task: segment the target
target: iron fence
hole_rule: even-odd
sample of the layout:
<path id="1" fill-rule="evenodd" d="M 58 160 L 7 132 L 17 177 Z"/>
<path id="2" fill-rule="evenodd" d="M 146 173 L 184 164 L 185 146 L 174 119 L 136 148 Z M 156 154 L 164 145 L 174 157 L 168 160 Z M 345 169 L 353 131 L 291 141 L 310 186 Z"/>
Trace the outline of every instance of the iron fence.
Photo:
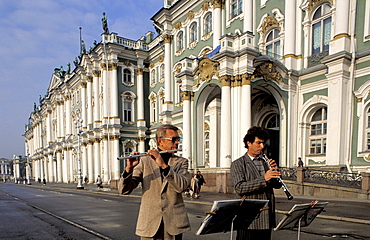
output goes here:
<path id="1" fill-rule="evenodd" d="M 361 189 L 362 177 L 360 173 L 337 172 L 331 171 L 326 171 L 315 169 L 306 168 L 304 172 L 304 182 L 318 183 L 339 186 L 352 188 Z M 297 172 L 296 168 L 278 168 L 282 175 L 282 179 L 297 181 Z"/>

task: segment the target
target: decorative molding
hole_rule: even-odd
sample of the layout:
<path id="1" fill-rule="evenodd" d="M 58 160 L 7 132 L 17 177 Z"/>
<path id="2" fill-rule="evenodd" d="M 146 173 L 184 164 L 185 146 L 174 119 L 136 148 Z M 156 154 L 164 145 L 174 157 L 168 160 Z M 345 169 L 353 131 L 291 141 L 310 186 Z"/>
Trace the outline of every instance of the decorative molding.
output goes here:
<path id="1" fill-rule="evenodd" d="M 164 60 L 164 55 L 163 57 L 162 55 L 158 57 L 158 62 L 162 63 Z"/>
<path id="2" fill-rule="evenodd" d="M 150 69 L 154 68 L 154 63 L 152 62 L 150 62 L 149 67 Z"/>
<path id="3" fill-rule="evenodd" d="M 347 33 L 340 33 L 336 35 L 335 35 L 333 39 L 332 38 L 331 42 L 334 41 L 339 40 L 337 39 L 345 38 L 350 39 L 350 35 Z"/>
<path id="4" fill-rule="evenodd" d="M 246 74 L 242 74 L 241 77 L 242 81 L 242 85 L 251 85 L 250 79 L 251 77 L 251 75 L 247 73 Z"/>
<path id="5" fill-rule="evenodd" d="M 86 76 L 86 78 L 88 82 L 92 82 L 93 81 L 93 77 L 91 76 Z"/>
<path id="6" fill-rule="evenodd" d="M 180 73 L 182 69 L 182 64 L 180 63 L 176 65 L 175 70 L 176 73 Z"/>
<path id="7" fill-rule="evenodd" d="M 364 98 L 356 98 L 357 103 L 361 103 L 363 99 Z"/>
<path id="8" fill-rule="evenodd" d="M 208 58 L 204 58 L 199 62 L 198 67 L 198 69 L 195 74 L 198 77 L 196 85 L 198 85 L 202 82 L 204 81 L 209 82 L 215 74 L 218 78 L 219 76 L 219 74 L 217 69 L 219 65 L 219 62 L 215 62 L 211 60 Z"/>
<path id="9" fill-rule="evenodd" d="M 213 5 L 213 8 L 222 8 L 225 2 L 225 0 L 211 0 L 211 4 Z"/>

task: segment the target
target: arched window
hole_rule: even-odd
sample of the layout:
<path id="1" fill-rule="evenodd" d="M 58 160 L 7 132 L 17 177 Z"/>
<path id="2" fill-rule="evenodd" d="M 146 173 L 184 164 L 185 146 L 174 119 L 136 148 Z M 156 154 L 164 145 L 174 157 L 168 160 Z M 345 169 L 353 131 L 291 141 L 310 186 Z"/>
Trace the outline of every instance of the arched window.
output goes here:
<path id="1" fill-rule="evenodd" d="M 327 109 L 328 108 L 324 107 L 316 111 L 312 117 L 311 121 L 310 138 L 310 154 L 313 155 L 318 155 L 325 154 L 326 152 L 326 146 L 327 124 Z"/>
<path id="2" fill-rule="evenodd" d="M 370 150 L 370 106 L 367 112 L 367 125 L 366 130 L 367 142 L 367 146 L 366 150 Z"/>
<path id="3" fill-rule="evenodd" d="M 192 23 L 190 27 L 190 43 L 197 41 L 197 23 Z"/>
<path id="4" fill-rule="evenodd" d="M 131 153 L 132 151 L 133 153 L 135 146 L 134 148 L 134 144 L 130 141 L 126 143 L 124 147 L 124 154 L 125 156 L 129 156 Z"/>
<path id="5" fill-rule="evenodd" d="M 212 30 L 212 13 L 208 13 L 204 18 L 204 35 L 205 35 L 211 32 Z"/>
<path id="6" fill-rule="evenodd" d="M 205 130 L 204 137 L 204 142 L 205 140 L 204 144 L 205 152 L 204 151 L 205 157 L 204 156 L 205 163 L 209 163 L 209 159 L 210 147 L 210 133 L 209 128 Z"/>
<path id="7" fill-rule="evenodd" d="M 275 58 L 279 58 L 280 54 L 280 38 L 279 33 L 280 35 L 280 31 L 278 28 L 274 28 L 267 34 L 266 43 L 266 54 Z"/>
<path id="8" fill-rule="evenodd" d="M 184 47 L 184 38 L 183 33 L 182 31 L 178 33 L 177 36 L 177 43 L 176 41 L 177 46 L 176 51 L 179 51 L 183 49 Z"/>
<path id="9" fill-rule="evenodd" d="M 231 18 L 233 18 L 237 16 L 242 13 L 242 5 L 243 1 L 241 0 L 231 0 Z"/>
<path id="10" fill-rule="evenodd" d="M 132 83 L 132 79 L 131 75 L 132 75 L 130 70 L 126 68 L 126 69 L 123 70 L 123 82 L 126 83 Z"/>
<path id="11" fill-rule="evenodd" d="M 152 69 L 151 74 L 151 85 L 155 84 L 156 82 L 156 73 L 155 69 Z"/>
<path id="12" fill-rule="evenodd" d="M 320 53 L 327 51 L 329 51 L 329 45 L 331 37 L 331 24 L 332 20 L 331 15 L 331 8 L 329 4 L 324 4 L 317 8 L 317 9 L 313 15 L 312 24 L 312 55 Z"/>

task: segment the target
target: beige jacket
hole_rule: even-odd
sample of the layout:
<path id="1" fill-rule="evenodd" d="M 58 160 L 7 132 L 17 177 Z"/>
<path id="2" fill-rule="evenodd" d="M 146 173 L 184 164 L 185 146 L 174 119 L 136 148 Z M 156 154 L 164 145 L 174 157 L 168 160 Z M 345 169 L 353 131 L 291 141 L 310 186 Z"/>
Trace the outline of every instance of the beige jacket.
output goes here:
<path id="1" fill-rule="evenodd" d="M 141 157 L 140 162 L 134 169 L 133 173 L 128 175 L 124 178 L 121 176 L 118 186 L 118 190 L 120 194 L 129 194 L 137 187 L 140 182 L 142 183 L 142 199 L 137 223 L 136 234 L 143 237 L 152 237 L 157 231 L 163 218 L 165 232 L 166 231 L 173 236 L 190 230 L 190 225 L 183 200 L 182 196 L 182 192 L 188 188 L 190 181 L 190 175 L 188 171 L 188 159 L 173 155 L 169 160 L 168 164 L 170 167 L 168 174 L 162 178 L 160 168 L 150 156 Z"/>

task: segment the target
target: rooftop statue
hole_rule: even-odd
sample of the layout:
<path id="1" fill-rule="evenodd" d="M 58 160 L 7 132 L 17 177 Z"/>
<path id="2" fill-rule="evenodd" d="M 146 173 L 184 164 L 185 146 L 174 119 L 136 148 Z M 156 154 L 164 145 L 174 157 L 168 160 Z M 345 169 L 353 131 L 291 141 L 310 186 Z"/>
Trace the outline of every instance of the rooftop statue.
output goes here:
<path id="1" fill-rule="evenodd" d="M 104 32 L 102 33 L 106 34 L 109 34 L 107 19 L 106 14 L 105 16 L 105 12 L 103 12 L 103 16 L 101 20 L 102 22 L 102 27 Z"/>

